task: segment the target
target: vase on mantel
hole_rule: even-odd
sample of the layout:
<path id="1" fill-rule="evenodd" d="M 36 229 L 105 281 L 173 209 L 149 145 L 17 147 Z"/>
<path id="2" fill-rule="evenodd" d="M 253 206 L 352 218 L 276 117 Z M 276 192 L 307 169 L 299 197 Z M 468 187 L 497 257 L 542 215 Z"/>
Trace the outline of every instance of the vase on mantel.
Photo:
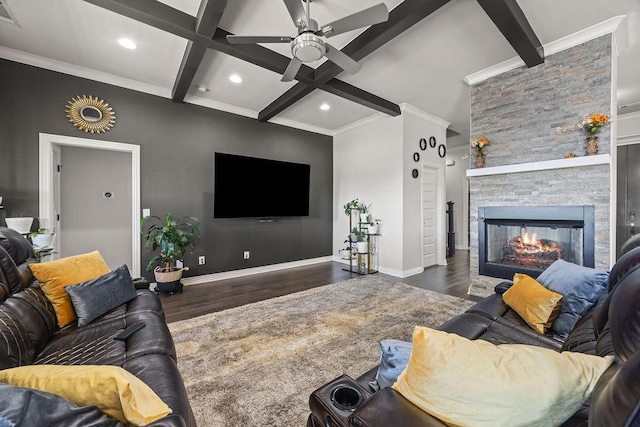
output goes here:
<path id="1" fill-rule="evenodd" d="M 598 137 L 595 135 L 591 135 L 586 138 L 587 143 L 586 148 L 586 155 L 594 155 L 598 154 Z"/>
<path id="2" fill-rule="evenodd" d="M 483 155 L 477 155 L 476 158 L 476 168 L 483 168 L 485 164 L 485 160 Z"/>

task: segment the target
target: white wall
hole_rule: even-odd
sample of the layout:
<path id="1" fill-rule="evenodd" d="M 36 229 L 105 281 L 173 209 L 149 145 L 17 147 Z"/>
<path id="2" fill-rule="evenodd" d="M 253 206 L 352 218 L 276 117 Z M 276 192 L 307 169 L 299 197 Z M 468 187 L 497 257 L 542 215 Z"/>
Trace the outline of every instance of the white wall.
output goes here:
<path id="1" fill-rule="evenodd" d="M 421 181 L 410 176 L 412 169 L 419 168 L 422 162 L 430 162 L 436 167 L 444 167 L 445 160 L 438 157 L 437 148 L 421 151 L 419 147 L 420 138 L 436 137 L 438 144 L 445 143 L 447 123 L 410 106 L 402 105 L 402 116 L 394 117 L 379 115 L 354 127 L 334 135 L 334 217 L 333 240 L 334 257 L 338 260 L 337 250 L 343 248 L 349 227 L 348 217 L 344 215 L 343 205 L 354 198 L 371 204 L 374 217 L 382 219 L 379 242 L 379 268 L 381 272 L 401 277 L 422 272 L 422 254 Z M 422 160 L 418 163 L 413 161 L 413 152 L 420 152 Z M 441 191 L 444 199 L 445 187 L 443 178 Z M 444 252 L 441 263 L 446 263 Z"/>
<path id="2" fill-rule="evenodd" d="M 631 113 L 622 115 L 618 115 L 617 119 L 618 123 L 617 129 L 618 137 L 618 144 L 633 143 L 640 142 L 640 112 Z"/>
<path id="3" fill-rule="evenodd" d="M 333 189 L 334 201 L 333 254 L 337 256 L 337 251 L 343 247 L 349 231 L 349 220 L 343 210 L 343 205 L 356 198 L 365 203 L 372 203 L 371 213 L 377 218 L 383 219 L 380 231 L 382 235 L 379 239 L 379 249 L 380 271 L 390 270 L 401 271 L 402 264 L 402 192 L 398 191 L 402 186 L 402 117 L 379 116 L 375 120 L 335 135 L 333 141 L 334 176 Z"/>
<path id="4" fill-rule="evenodd" d="M 468 182 L 466 176 L 466 170 L 469 169 L 469 157 L 462 159 L 465 154 L 469 154 L 469 145 L 452 147 L 448 149 L 446 160 L 455 162 L 455 165 L 446 167 L 446 200 L 454 202 L 454 221 L 455 245 L 457 249 L 469 249 L 468 240 Z"/>
<path id="5" fill-rule="evenodd" d="M 404 209 L 403 220 L 403 274 L 416 274 L 421 272 L 423 268 L 422 249 L 422 189 L 421 182 L 422 166 L 426 165 L 437 170 L 438 180 L 438 196 L 442 205 L 438 212 L 437 243 L 437 264 L 446 265 L 446 202 L 445 197 L 446 189 L 444 169 L 445 165 L 445 159 L 438 156 L 438 145 L 446 145 L 446 129 L 450 123 L 403 103 L 402 110 L 404 119 L 403 126 L 404 155 L 403 190 Z M 428 141 L 432 135 L 436 140 L 436 147 L 432 148 L 427 144 L 426 150 L 420 150 L 420 139 L 424 138 Z M 411 173 L 414 168 L 418 168 L 420 175 L 414 179 Z M 418 151 L 421 161 L 415 162 L 412 155 Z"/>
<path id="6" fill-rule="evenodd" d="M 113 269 L 125 264 L 132 268 L 132 256 L 131 237 L 132 233 L 131 216 L 131 154 L 122 152 L 67 146 L 63 146 L 61 152 L 61 216 L 60 229 L 61 257 L 69 256 L 99 250 L 109 267 Z M 103 191 L 113 191 L 113 198 L 103 198 Z"/>

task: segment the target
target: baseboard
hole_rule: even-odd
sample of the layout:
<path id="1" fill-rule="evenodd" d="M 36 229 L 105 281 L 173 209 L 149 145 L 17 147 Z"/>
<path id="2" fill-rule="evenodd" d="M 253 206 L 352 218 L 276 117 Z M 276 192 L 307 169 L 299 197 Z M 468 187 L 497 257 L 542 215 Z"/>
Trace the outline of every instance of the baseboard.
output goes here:
<path id="1" fill-rule="evenodd" d="M 185 286 L 210 282 L 246 276 L 298 267 L 333 261 L 333 256 L 327 256 L 325 257 L 321 257 L 283 263 L 269 265 L 238 270 L 188 277 L 183 278 L 182 282 Z"/>
<path id="2" fill-rule="evenodd" d="M 455 249 L 460 250 L 469 250 L 469 246 L 461 245 L 455 245 Z"/>
<path id="3" fill-rule="evenodd" d="M 381 273 L 389 275 L 400 278 L 403 278 L 411 276 L 422 273 L 425 270 L 421 267 L 419 267 L 407 270 L 400 270 L 389 268 L 383 266 L 379 266 L 378 271 Z M 344 259 L 337 256 L 333 256 L 333 261 L 341 263 L 349 266 L 349 260 Z"/>

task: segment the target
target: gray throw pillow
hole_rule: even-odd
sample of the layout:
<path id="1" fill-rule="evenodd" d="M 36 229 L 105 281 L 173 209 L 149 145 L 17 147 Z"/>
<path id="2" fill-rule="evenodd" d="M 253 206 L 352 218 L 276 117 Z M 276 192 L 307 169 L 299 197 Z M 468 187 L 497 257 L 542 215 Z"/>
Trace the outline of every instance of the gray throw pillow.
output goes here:
<path id="1" fill-rule="evenodd" d="M 404 341 L 392 339 L 387 339 L 380 341 L 381 354 L 380 363 L 376 376 L 376 380 L 370 384 L 373 389 L 378 390 L 387 387 L 391 387 L 397 378 L 407 365 L 409 360 L 412 349 L 412 343 Z"/>
<path id="2" fill-rule="evenodd" d="M 550 328 L 561 336 L 567 336 L 578 321 L 597 300 L 606 289 L 609 273 L 608 271 L 581 266 L 558 259 L 538 276 L 537 281 L 547 288 L 562 295 L 560 312 Z"/>
<path id="3" fill-rule="evenodd" d="M 65 291 L 69 294 L 72 304 L 78 318 L 78 326 L 84 326 L 100 316 L 118 306 L 131 300 L 137 296 L 136 290 L 128 269 L 126 265 L 120 267 L 104 275 L 92 280 L 75 285 L 64 287 Z"/>

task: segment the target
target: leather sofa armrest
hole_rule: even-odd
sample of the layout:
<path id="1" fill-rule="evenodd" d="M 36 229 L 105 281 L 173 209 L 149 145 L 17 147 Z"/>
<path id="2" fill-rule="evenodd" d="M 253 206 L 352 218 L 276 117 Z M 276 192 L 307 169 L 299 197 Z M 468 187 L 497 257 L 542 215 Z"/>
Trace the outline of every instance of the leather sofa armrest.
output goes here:
<path id="1" fill-rule="evenodd" d="M 438 427 L 447 426 L 443 422 L 423 411 L 391 388 L 384 388 L 375 394 L 356 409 L 349 419 L 350 424 L 355 427 L 385 427 L 392 426 L 415 427 Z"/>

